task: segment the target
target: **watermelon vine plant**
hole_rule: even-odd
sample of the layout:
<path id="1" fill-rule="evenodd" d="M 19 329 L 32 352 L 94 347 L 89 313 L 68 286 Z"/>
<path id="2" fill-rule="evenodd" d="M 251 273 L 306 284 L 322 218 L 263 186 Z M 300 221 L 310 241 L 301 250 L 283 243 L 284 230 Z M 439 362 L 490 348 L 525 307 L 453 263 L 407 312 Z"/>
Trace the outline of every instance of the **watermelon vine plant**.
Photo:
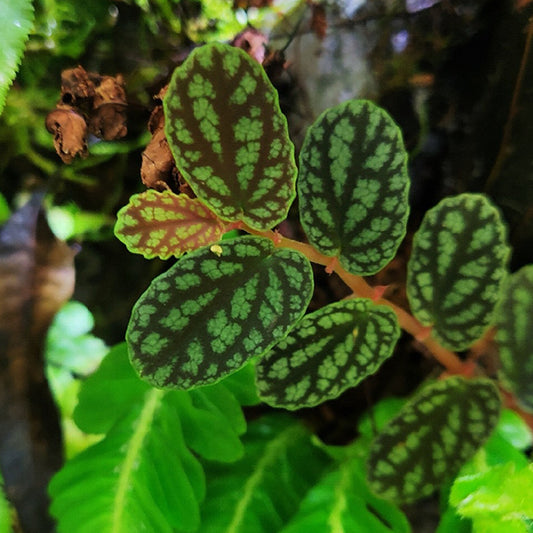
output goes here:
<path id="1" fill-rule="evenodd" d="M 498 381 L 458 357 L 496 325 L 501 361 L 500 382 L 524 410 L 533 409 L 533 359 L 527 333 L 533 325 L 533 265 L 508 276 L 507 265 L 510 249 L 501 215 L 486 195 L 468 193 L 445 199 L 427 213 L 415 235 L 408 267 L 407 292 L 412 314 L 385 299 L 383 288 L 371 286 L 362 278 L 379 272 L 394 258 L 405 233 L 409 213 L 407 155 L 400 130 L 386 112 L 369 101 L 348 101 L 325 111 L 308 130 L 297 164 L 276 92 L 260 66 L 241 50 L 221 43 L 198 47 L 174 73 L 164 99 L 166 137 L 178 169 L 193 193 L 150 190 L 137 194 L 119 212 L 114 234 L 134 253 L 178 261 L 150 284 L 133 308 L 124 345 L 115 348 L 83 387 L 75 417 L 85 431 L 106 434 L 105 439 L 76 457 L 51 481 L 52 509 L 62 531 L 139 531 L 176 531 L 409 531 L 409 524 L 396 505 L 421 498 L 450 482 L 487 441 L 505 433 L 499 427 L 502 399 Z M 423 343 L 452 376 L 426 384 L 407 403 L 379 404 L 374 411 L 377 436 L 367 419 L 361 423 L 359 439 L 341 451 L 313 443 L 306 429 L 283 417 L 257 421 L 241 439 L 246 427 L 240 406 L 261 402 L 290 411 L 313 406 L 334 398 L 375 372 L 393 353 L 402 328 Z M 314 288 L 311 261 L 339 275 L 353 295 L 306 314 Z M 284 220 L 297 194 L 306 243 L 289 239 L 274 228 Z M 109 398 L 102 412 L 94 412 L 95 398 Z M 95 479 L 88 498 L 85 475 Z M 528 473 L 526 483 L 533 484 L 531 469 L 517 461 Z M 94 514 L 94 499 L 102 512 Z"/>

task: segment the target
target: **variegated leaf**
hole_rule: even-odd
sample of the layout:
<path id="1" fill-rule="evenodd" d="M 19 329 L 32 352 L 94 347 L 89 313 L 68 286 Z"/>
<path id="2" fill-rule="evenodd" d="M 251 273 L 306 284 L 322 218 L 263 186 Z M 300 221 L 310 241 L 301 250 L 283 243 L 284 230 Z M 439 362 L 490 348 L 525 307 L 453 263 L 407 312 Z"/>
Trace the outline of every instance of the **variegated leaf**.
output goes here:
<path id="1" fill-rule="evenodd" d="M 195 49 L 183 64 L 174 73 L 164 100 L 165 118 L 165 132 L 178 167 L 196 194 L 222 219 L 230 221 L 241 221 L 257 230 L 266 230 L 284 220 L 295 195 L 296 166 L 294 160 L 294 148 L 288 136 L 286 120 L 279 108 L 277 94 L 261 66 L 240 49 L 227 45 L 212 43 Z"/>
<path id="2" fill-rule="evenodd" d="M 130 199 L 129 203 L 118 212 L 114 233 L 127 247 L 130 252 L 142 254 L 147 260 L 156 257 L 167 259 L 172 256 L 178 257 L 184 253 L 218 241 L 221 237 L 225 230 L 224 225 L 204 204 L 197 199 L 192 199 L 185 194 L 177 195 L 170 191 L 159 192 L 151 189 L 142 193 L 133 195 Z"/>

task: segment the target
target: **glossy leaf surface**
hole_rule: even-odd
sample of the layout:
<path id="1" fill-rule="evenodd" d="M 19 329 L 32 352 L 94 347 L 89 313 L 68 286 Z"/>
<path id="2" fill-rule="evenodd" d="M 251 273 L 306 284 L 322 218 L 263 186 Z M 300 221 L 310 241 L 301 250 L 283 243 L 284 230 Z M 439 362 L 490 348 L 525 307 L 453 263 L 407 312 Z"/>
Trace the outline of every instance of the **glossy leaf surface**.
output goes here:
<path id="1" fill-rule="evenodd" d="M 533 264 L 524 267 L 510 277 L 503 292 L 501 301 L 496 313 L 495 322 L 497 328 L 496 337 L 499 349 L 501 367 L 500 374 L 506 386 L 513 392 L 523 408 L 533 412 L 533 347 L 531 337 L 533 329 Z"/>
<path id="2" fill-rule="evenodd" d="M 245 431 L 246 425 L 239 403 L 231 390 L 234 385 L 253 394 L 253 375 L 240 372 L 231 377 L 233 384 L 219 384 L 192 392 L 155 390 L 138 378 L 129 364 L 126 345 L 122 344 L 114 348 L 104 360 L 99 370 L 84 383 L 74 418 L 85 431 L 106 432 L 105 438 L 68 462 L 52 481 L 50 491 L 53 501 L 50 511 L 58 521 L 58 532 L 121 532 L 138 531 L 140 523 L 150 532 L 195 531 L 199 524 L 199 505 L 205 494 L 204 472 L 197 456 L 222 461 L 234 461 L 242 455 L 243 449 L 239 436 Z"/>
<path id="3" fill-rule="evenodd" d="M 34 14 L 32 0 L 9 0 L 0 3 L 0 35 L 2 35 L 2 45 L 0 48 L 0 114 L 3 110 L 8 90 L 15 76 L 24 51 L 24 47 L 33 23 Z"/>
<path id="4" fill-rule="evenodd" d="M 243 459 L 230 465 L 222 465 L 215 463 L 206 465 L 207 487 L 205 502 L 202 508 L 202 533 L 267 533 L 278 532 L 298 508 L 306 492 L 317 480 L 330 461 L 324 453 L 312 443 L 311 434 L 304 426 L 289 418 L 272 416 L 263 418 L 250 424 L 248 432 L 243 438 L 245 449 Z"/>
<path id="5" fill-rule="evenodd" d="M 506 243 L 506 230 L 498 211 L 485 196 L 478 194 L 462 194 L 455 197 L 446 198 L 427 212 L 418 231 L 414 236 L 412 253 L 408 266 L 407 294 L 414 315 L 424 325 L 433 327 L 434 337 L 444 346 L 453 350 L 464 350 L 481 337 L 491 321 L 494 309 L 499 297 L 501 284 L 505 276 L 509 249 Z"/>
<path id="6" fill-rule="evenodd" d="M 248 236 L 223 241 L 219 244 L 197 250 L 182 258 L 164 274 L 156 278 L 134 306 L 126 335 L 133 365 L 141 376 L 155 386 L 186 389 L 215 382 L 242 367 L 250 358 L 261 355 L 286 336 L 289 330 L 303 315 L 310 299 L 313 287 L 311 266 L 305 257 L 299 253 L 288 249 L 275 249 L 271 240 Z"/>
<path id="7" fill-rule="evenodd" d="M 149 259 L 156 257 L 167 259 L 172 256 L 178 257 L 184 253 L 218 241 L 224 232 L 224 226 L 210 210 L 197 199 L 192 199 L 186 195 L 177 195 L 169 191 L 160 192 L 153 190 L 148 190 L 142 193 L 133 195 L 130 199 L 129 203 L 118 212 L 115 228 L 115 234 L 127 247 L 130 252 L 139 253 Z"/>
<path id="8" fill-rule="evenodd" d="M 407 157 L 400 130 L 385 111 L 368 101 L 352 100 L 326 110 L 308 130 L 300 155 L 298 190 L 301 221 L 307 236 L 312 245 L 325 255 L 338 258 L 342 266 L 351 273 L 362 275 L 371 275 L 382 269 L 393 257 L 405 233 L 408 214 L 408 197 L 409 181 L 407 171 Z"/>
<path id="9" fill-rule="evenodd" d="M 277 94 L 261 66 L 240 49 L 227 45 L 213 43 L 195 49 L 183 64 L 174 73 L 164 100 L 165 118 L 165 133 L 178 167 L 196 194 L 223 220 L 241 221 L 258 230 L 268 229 L 284 220 L 295 195 L 296 170 L 293 145 L 288 136 L 286 120 L 279 108 Z"/>
<path id="10" fill-rule="evenodd" d="M 385 426 L 372 445 L 367 466 L 367 473 L 371 488 L 382 497 L 398 501 L 412 501 L 429 495 L 446 480 L 454 476 L 465 462 L 470 459 L 488 437 L 498 422 L 501 401 L 497 390 L 491 381 L 485 379 L 467 380 L 461 377 L 452 377 L 426 386 L 402 408 L 397 416 Z"/>
<path id="11" fill-rule="evenodd" d="M 256 364 L 258 390 L 262 399 L 269 404 L 290 409 L 313 406 L 338 396 L 347 388 L 354 386 L 377 369 L 392 353 L 400 332 L 394 312 L 386 307 L 373 304 L 371 300 L 359 298 L 347 300 L 328 305 L 308 315 L 298 323 L 285 339 L 279 343 Z"/>

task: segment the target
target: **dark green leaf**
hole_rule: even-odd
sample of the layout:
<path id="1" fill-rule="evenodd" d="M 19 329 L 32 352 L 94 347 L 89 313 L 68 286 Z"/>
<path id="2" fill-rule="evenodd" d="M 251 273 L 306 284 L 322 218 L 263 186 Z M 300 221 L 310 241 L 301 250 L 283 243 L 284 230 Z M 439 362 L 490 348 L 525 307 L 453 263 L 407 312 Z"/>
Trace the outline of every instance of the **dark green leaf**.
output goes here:
<path id="1" fill-rule="evenodd" d="M 287 249 L 275 249 L 270 239 L 247 236 L 223 241 L 219 244 L 197 250 L 182 258 L 164 274 L 155 279 L 134 307 L 126 335 L 133 365 L 142 377 L 157 387 L 171 387 L 186 389 L 215 382 L 239 369 L 252 357 L 260 356 L 285 337 L 291 327 L 303 316 L 313 290 L 312 271 L 308 260 L 300 253 Z"/>
<path id="2" fill-rule="evenodd" d="M 213 464 L 205 466 L 208 480 L 206 499 L 202 509 L 201 533 L 276 533 L 296 511 L 305 493 L 316 481 L 328 462 L 324 453 L 312 444 L 310 434 L 302 425 L 284 417 L 265 417 L 251 424 L 243 440 L 245 447 L 244 457 L 238 462 L 228 466 Z"/>
<path id="3" fill-rule="evenodd" d="M 53 500 L 51 512 L 58 520 L 58 532 L 81 533 L 138 531 L 142 524 L 146 531 L 166 532 L 195 530 L 199 525 L 199 504 L 204 495 L 204 473 L 196 455 L 221 461 L 234 461 L 242 456 L 243 448 L 238 436 L 245 431 L 245 419 L 232 391 L 236 389 L 242 397 L 253 398 L 253 373 L 242 371 L 235 374 L 227 381 L 192 392 L 156 390 L 139 380 L 129 364 L 126 345 L 122 344 L 113 349 L 104 360 L 99 370 L 84 383 L 75 415 L 77 423 L 87 431 L 108 433 L 104 439 L 68 462 L 53 480 L 50 489 Z"/>
<path id="4" fill-rule="evenodd" d="M 327 475 L 316 485 L 311 489 L 301 504 L 299 511 L 287 526 L 280 533 L 307 533 L 311 532 L 330 533 L 394 533 L 410 532 L 411 528 L 404 514 L 393 504 L 377 497 L 369 489 L 365 479 L 363 460 L 357 457 L 343 462 L 332 472 Z"/>
<path id="5" fill-rule="evenodd" d="M 408 214 L 408 197 L 409 181 L 407 171 L 407 157 L 400 130 L 387 113 L 370 102 L 353 100 L 346 102 L 324 112 L 308 130 L 300 155 L 300 166 L 298 182 L 298 193 L 302 225 L 311 244 L 325 255 L 337 258 L 345 269 L 355 274 L 370 275 L 382 269 L 393 257 L 405 233 Z"/>
<path id="6" fill-rule="evenodd" d="M 444 346 L 453 350 L 464 350 L 481 337 L 491 321 L 494 309 L 499 297 L 501 284 L 506 274 L 506 265 L 510 250 L 506 242 L 506 230 L 499 212 L 484 195 L 476 194 L 462 194 L 455 197 L 446 198 L 426 213 L 421 225 L 414 237 L 412 254 L 408 266 L 407 292 L 412 310 L 416 318 L 425 326 L 432 326 L 435 338 Z"/>
<path id="7" fill-rule="evenodd" d="M 7 92 L 15 76 L 24 51 L 24 47 L 33 23 L 34 14 L 31 0 L 9 0 L 0 3 L 0 34 L 2 37 L 2 43 L 0 47 L 0 114 L 4 108 Z"/>
<path id="8" fill-rule="evenodd" d="M 533 265 L 528 265 L 512 275 L 505 286 L 500 304 L 497 309 L 495 320 L 497 329 L 496 338 L 499 348 L 501 367 L 501 377 L 506 386 L 513 392 L 523 408 L 533 412 L 533 350 L 531 338 L 531 332 L 533 328 Z"/>
<path id="9" fill-rule="evenodd" d="M 279 108 L 277 94 L 260 65 L 249 57 L 243 50 L 226 45 L 215 43 L 196 48 L 183 64 L 174 73 L 164 100 L 165 116 L 165 133 L 178 167 L 196 194 L 222 219 L 243 222 L 253 228 L 264 231 L 284 220 L 295 195 L 296 166 L 294 160 L 294 148 L 288 136 L 286 120 Z"/>
<path id="10" fill-rule="evenodd" d="M 338 396 L 349 387 L 354 386 L 377 369 L 392 353 L 401 332 L 394 312 L 387 307 L 373 304 L 371 300 L 359 298 L 331 304 L 305 317 L 295 327 L 284 340 L 279 343 L 259 361 L 256 367 L 257 375 L 256 381 L 260 397 L 269 404 L 290 409 L 313 406 Z"/>
<path id="11" fill-rule="evenodd" d="M 147 259 L 156 257 L 167 259 L 172 256 L 180 257 L 183 253 L 219 241 L 224 231 L 224 225 L 214 214 L 197 199 L 192 199 L 186 195 L 177 195 L 169 191 L 159 192 L 152 189 L 131 197 L 129 203 L 118 212 L 115 228 L 115 234 L 127 247 L 130 252 L 142 254 Z"/>
<path id="12" fill-rule="evenodd" d="M 447 479 L 455 475 L 463 464 L 470 458 L 489 436 L 498 421 L 501 404 L 497 388 L 487 379 L 466 380 L 461 377 L 452 377 L 425 387 L 401 409 L 399 413 L 382 431 L 372 445 L 368 462 L 368 479 L 373 490 L 383 497 L 399 501 L 411 501 L 429 495 Z"/>

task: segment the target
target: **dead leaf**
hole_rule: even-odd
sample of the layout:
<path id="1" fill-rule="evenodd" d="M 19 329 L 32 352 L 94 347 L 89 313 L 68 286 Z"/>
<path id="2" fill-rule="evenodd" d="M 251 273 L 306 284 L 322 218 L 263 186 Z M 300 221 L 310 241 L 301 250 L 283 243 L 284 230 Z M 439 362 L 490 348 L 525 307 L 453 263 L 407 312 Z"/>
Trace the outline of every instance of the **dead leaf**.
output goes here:
<path id="1" fill-rule="evenodd" d="M 48 131 L 54 135 L 54 146 L 57 153 L 65 163 L 70 164 L 78 154 L 82 158 L 86 158 L 88 154 L 87 143 L 87 125 L 84 118 L 70 106 L 60 104 L 55 110 L 48 114 L 46 121 L 46 127 Z"/>
<path id="2" fill-rule="evenodd" d="M 0 465 L 7 495 L 15 507 L 22 530 L 26 533 L 53 532 L 53 524 L 48 512 L 47 485 L 53 473 L 59 469 L 63 460 L 63 450 L 59 416 L 45 377 L 43 355 L 46 333 L 57 310 L 72 295 L 74 284 L 73 251 L 63 242 L 56 239 L 49 228 L 41 208 L 42 195 L 35 195 L 29 202 L 15 213 L 0 230 L 0 354 Z"/>

